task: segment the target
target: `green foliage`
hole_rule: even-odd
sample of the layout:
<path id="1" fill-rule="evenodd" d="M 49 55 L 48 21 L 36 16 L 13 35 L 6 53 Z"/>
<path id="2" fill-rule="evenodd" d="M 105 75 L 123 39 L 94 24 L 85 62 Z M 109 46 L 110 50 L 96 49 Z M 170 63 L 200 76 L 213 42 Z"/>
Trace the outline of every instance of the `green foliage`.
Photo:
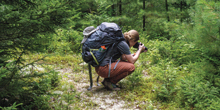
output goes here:
<path id="1" fill-rule="evenodd" d="M 218 68 L 219 64 L 220 66 L 219 58 L 220 48 L 219 50 L 220 45 L 219 34 L 220 31 L 219 30 L 220 25 L 219 18 L 220 14 L 217 12 L 215 11 L 219 9 L 219 6 L 216 6 L 216 2 L 217 4 L 220 2 L 209 1 L 203 0 L 199 0 L 197 1 L 196 10 L 199 13 L 196 13 L 194 19 L 195 21 L 194 36 L 196 43 L 197 46 L 202 49 L 203 55 L 205 58 L 206 59 L 213 63 L 214 66 Z"/>
<path id="2" fill-rule="evenodd" d="M 75 31 L 70 28 L 68 29 L 59 29 L 55 32 L 58 34 L 55 34 L 51 35 L 53 36 L 53 40 L 51 40 L 50 44 L 47 49 L 47 51 L 50 53 L 65 54 L 69 53 L 67 54 L 78 53 L 80 51 L 81 43 L 81 42 L 83 38 L 82 33 L 77 31 Z"/>
<path id="3" fill-rule="evenodd" d="M 69 22 L 74 19 L 74 15 L 77 12 L 70 5 L 74 2 L 70 0 L 60 0 L 46 1 L 38 0 L 32 1 L 26 0 L 14 1 L 2 0 L 0 3 L 0 25 L 0 34 L 0 74 L 0 93 L 1 95 L 0 106 L 4 107 L 8 107 L 16 103 L 23 103 L 23 105 L 18 105 L 17 108 L 28 109 L 35 109 L 37 108 L 48 109 L 49 107 L 48 103 L 43 103 L 48 101 L 49 97 L 45 98 L 44 95 L 48 94 L 48 91 L 53 87 L 57 86 L 57 73 L 52 72 L 48 71 L 42 71 L 38 70 L 42 68 L 41 66 L 33 64 L 40 59 L 28 61 L 24 56 L 31 53 L 40 52 L 45 52 L 50 44 L 49 42 L 52 38 L 51 33 L 55 33 L 55 30 L 59 27 L 67 27 Z M 15 108 L 15 105 L 11 106 Z"/>
<path id="4" fill-rule="evenodd" d="M 158 91 L 157 89 L 158 95 L 158 97 L 159 99 L 164 101 L 171 100 L 174 98 L 176 93 L 179 88 L 177 85 L 177 82 L 176 81 L 178 76 L 178 72 L 179 72 L 177 68 L 173 67 L 172 66 L 174 65 L 167 63 L 169 64 L 164 64 L 168 66 L 165 66 L 166 69 L 164 70 L 160 70 L 160 72 L 163 72 L 161 73 L 163 74 L 159 73 L 155 76 L 156 78 L 160 75 L 159 79 L 160 78 L 161 78 L 160 81 L 162 83 L 161 88 L 160 86 Z"/>
<path id="5" fill-rule="evenodd" d="M 96 26 L 103 22 L 117 22 L 124 32 L 133 29 L 137 30 L 141 36 L 140 41 L 146 45 L 149 49 L 147 53 L 142 53 L 139 59 L 135 65 L 136 69 L 133 73 L 120 83 L 125 88 L 118 92 L 123 99 L 133 102 L 137 100 L 144 103 L 139 105 L 140 109 L 200 109 L 220 109 L 219 103 L 220 99 L 219 93 L 220 91 L 220 33 L 219 8 L 220 2 L 216 0 L 168 0 L 166 5 L 166 0 L 150 0 L 143 2 L 143 0 L 122 0 L 118 1 L 114 0 L 54 0 L 45 1 L 39 0 L 23 0 L 15 1 L 1 0 L 0 5 L 0 43 L 0 109 L 14 109 L 18 108 L 23 109 L 81 109 L 78 102 L 82 101 L 79 94 L 74 88 L 73 84 L 67 84 L 60 80 L 62 76 L 53 69 L 58 68 L 71 68 L 73 72 L 82 72 L 82 67 L 78 65 L 82 62 L 79 49 L 83 38 L 82 32 L 84 28 L 91 25 Z M 97 106 L 91 100 L 85 106 Z M 40 53 L 50 54 L 45 60 L 41 60 L 44 54 Z M 161 107 L 157 107 L 153 104 L 161 102 Z M 143 18 L 145 18 L 145 27 L 143 27 Z M 45 66 L 49 64 L 55 66 Z M 76 104 L 73 108 L 72 104 Z M 30 54 L 34 56 L 27 56 Z"/>
<path id="6" fill-rule="evenodd" d="M 141 67 L 140 67 L 136 68 L 136 69 L 128 78 L 129 82 L 130 80 L 131 86 L 135 87 L 133 86 L 138 86 L 139 85 L 140 86 L 141 85 L 143 80 L 143 76 L 142 72 L 143 68 Z"/>
<path id="7" fill-rule="evenodd" d="M 16 107 L 20 105 L 22 105 L 22 103 L 18 104 L 16 104 L 16 101 L 12 106 L 8 107 L 0 107 L 2 110 L 13 110 L 18 109 Z"/>
<path id="8" fill-rule="evenodd" d="M 219 76 L 217 75 L 218 69 L 213 65 L 213 61 L 218 62 L 218 61 L 215 57 L 205 56 L 208 54 L 204 54 L 204 48 L 197 47 L 197 44 L 194 43 L 190 37 L 196 34 L 192 34 L 190 30 L 183 31 L 182 29 L 188 29 L 186 28 L 192 29 L 190 25 L 186 25 L 181 27 L 174 24 L 175 31 L 167 27 L 169 34 L 173 36 L 169 41 L 149 41 L 148 46 L 150 49 L 151 53 L 149 54 L 150 56 L 151 65 L 149 69 L 156 79 L 157 83 L 160 82 L 159 84 L 155 85 L 156 88 L 157 98 L 162 101 L 166 102 L 165 104 L 175 101 L 177 102 L 177 106 L 181 106 L 187 108 L 187 107 L 191 108 L 194 107 L 198 109 L 207 108 L 214 105 L 211 104 L 217 105 L 214 102 L 219 99 L 219 91 L 218 80 Z M 171 23 L 166 23 L 172 27 Z M 194 85 L 190 89 L 190 85 Z M 213 72 L 215 74 L 209 74 Z M 190 75 L 195 74 L 197 75 Z"/>
<path id="9" fill-rule="evenodd" d="M 19 106 L 19 108 L 24 107 L 22 108 L 27 108 L 31 109 L 35 108 L 44 107 L 48 108 L 48 104 L 42 102 L 43 98 L 45 101 L 49 100 L 42 97 L 46 94 L 50 89 L 58 84 L 58 81 L 54 72 L 36 72 L 42 69 L 44 69 L 37 66 L 31 65 L 33 66 L 28 66 L 24 68 L 21 70 L 17 70 L 17 71 L 14 77 L 13 75 L 13 80 L 9 80 L 11 79 L 11 72 L 9 71 L 7 71 L 7 76 L 2 79 L 1 82 L 1 97 L 5 100 L 1 100 L 1 106 L 6 107 L 8 106 L 15 101 L 18 103 L 23 103 L 23 105 Z M 11 65 L 6 68 L 15 68 L 14 65 Z"/>
<path id="10" fill-rule="evenodd" d="M 191 75 L 187 77 L 183 80 L 181 80 L 181 92 L 180 94 L 182 99 L 181 100 L 182 104 L 185 106 L 189 106 L 194 107 L 198 109 L 201 109 L 206 108 L 212 106 L 213 101 L 215 101 L 219 100 L 219 88 L 214 87 L 211 83 L 202 79 L 199 78 L 202 78 L 198 76 L 194 74 Z"/>
<path id="11" fill-rule="evenodd" d="M 165 28 L 165 24 L 163 22 L 166 20 L 163 18 L 157 18 L 157 20 L 152 20 L 156 18 L 155 17 L 151 17 L 146 20 L 150 21 L 152 22 L 148 23 L 147 34 L 151 36 L 148 37 L 148 40 L 156 39 L 163 40 L 170 39 L 171 35 L 170 37 L 169 33 L 164 30 Z"/>

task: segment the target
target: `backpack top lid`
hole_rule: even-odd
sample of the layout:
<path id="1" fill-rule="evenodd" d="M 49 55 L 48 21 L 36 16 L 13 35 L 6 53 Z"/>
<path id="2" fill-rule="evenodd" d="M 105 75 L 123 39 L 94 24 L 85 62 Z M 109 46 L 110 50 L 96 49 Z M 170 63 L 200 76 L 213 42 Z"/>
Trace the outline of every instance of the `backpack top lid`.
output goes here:
<path id="1" fill-rule="evenodd" d="M 85 42 L 92 33 L 94 33 L 97 29 L 93 27 L 95 26 L 88 26 L 90 27 L 86 27 L 83 32 L 84 37 L 81 43 L 81 44 Z"/>
<path id="2" fill-rule="evenodd" d="M 101 30 L 105 32 L 116 32 L 121 30 L 119 26 L 115 23 L 112 23 L 104 22 L 99 26 L 100 30 Z"/>
<path id="3" fill-rule="evenodd" d="M 116 41 L 125 40 L 124 36 L 121 29 L 117 24 L 112 22 L 113 23 L 105 22 L 104 22 L 100 24 L 97 28 L 98 29 L 109 34 L 107 35 L 113 37 Z"/>

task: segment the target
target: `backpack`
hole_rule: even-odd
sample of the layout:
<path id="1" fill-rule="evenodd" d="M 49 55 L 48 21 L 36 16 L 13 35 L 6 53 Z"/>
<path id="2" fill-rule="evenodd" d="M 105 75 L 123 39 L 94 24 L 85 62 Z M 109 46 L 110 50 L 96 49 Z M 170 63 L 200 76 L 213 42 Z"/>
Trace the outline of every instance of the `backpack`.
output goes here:
<path id="1" fill-rule="evenodd" d="M 119 26 L 115 23 L 111 23 L 103 22 L 103 23 L 96 28 L 96 29 L 92 27 L 91 26 L 86 28 L 84 31 L 84 40 L 80 43 L 84 44 L 82 46 L 82 57 L 85 62 L 90 64 L 94 67 L 99 66 L 99 63 L 105 58 L 106 54 L 111 52 L 111 50 L 115 44 L 119 43 L 120 41 L 125 40 L 122 32 Z M 92 31 L 90 32 L 86 32 L 88 29 Z M 88 33 L 90 34 L 87 34 Z"/>
<path id="2" fill-rule="evenodd" d="M 111 57 L 114 56 L 111 52 L 111 51 L 115 45 L 116 46 L 120 41 L 125 40 L 124 36 L 119 26 L 115 23 L 102 22 L 97 28 L 95 28 L 92 26 L 86 27 L 83 32 L 84 38 L 81 43 L 82 43 L 82 59 L 87 63 L 88 63 L 89 68 L 90 80 L 90 88 L 87 90 L 89 90 L 92 88 L 91 65 L 94 67 L 99 66 L 103 59 L 107 57 L 110 58 L 109 66 L 110 64 L 111 66 Z M 97 82 L 98 83 L 99 76 L 98 75 Z M 109 71 L 109 78 L 110 76 L 110 69 Z M 111 68 L 110 66 L 108 67 Z"/>

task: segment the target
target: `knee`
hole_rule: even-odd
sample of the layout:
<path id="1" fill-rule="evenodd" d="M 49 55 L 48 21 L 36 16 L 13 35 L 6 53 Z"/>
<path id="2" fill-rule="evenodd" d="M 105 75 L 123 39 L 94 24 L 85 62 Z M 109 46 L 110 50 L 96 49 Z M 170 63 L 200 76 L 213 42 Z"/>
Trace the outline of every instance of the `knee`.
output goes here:
<path id="1" fill-rule="evenodd" d="M 130 72 L 134 72 L 135 71 L 135 67 L 134 64 L 131 64 L 130 68 Z"/>

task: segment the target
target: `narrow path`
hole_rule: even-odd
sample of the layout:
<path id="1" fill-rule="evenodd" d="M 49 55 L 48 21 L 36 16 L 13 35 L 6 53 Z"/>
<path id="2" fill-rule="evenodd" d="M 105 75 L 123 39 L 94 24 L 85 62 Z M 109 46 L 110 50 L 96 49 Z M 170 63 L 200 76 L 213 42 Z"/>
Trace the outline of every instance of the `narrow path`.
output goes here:
<path id="1" fill-rule="evenodd" d="M 93 76 L 93 80 L 94 82 L 92 90 L 88 91 L 87 88 L 88 88 L 90 84 L 89 79 L 89 74 L 84 73 L 82 72 L 78 73 L 74 73 L 73 74 L 72 69 L 70 69 L 64 68 L 66 69 L 62 69 L 56 70 L 60 72 L 60 75 L 65 75 L 68 77 L 63 77 L 63 80 L 68 82 L 69 83 L 73 83 L 74 86 L 75 84 L 76 91 L 81 93 L 81 99 L 84 100 L 83 103 L 87 103 L 91 100 L 94 104 L 93 108 L 86 108 L 89 109 L 93 109 L 106 110 L 104 109 L 113 110 L 130 109 L 135 110 L 133 109 L 138 109 L 134 103 L 133 106 L 126 106 L 129 105 L 133 105 L 127 101 L 122 99 L 117 93 L 117 91 L 114 91 L 106 90 L 103 85 L 99 84 L 102 86 L 97 86 L 96 82 L 95 80 L 97 76 L 94 73 Z M 100 78 L 100 82 L 104 79 Z"/>

